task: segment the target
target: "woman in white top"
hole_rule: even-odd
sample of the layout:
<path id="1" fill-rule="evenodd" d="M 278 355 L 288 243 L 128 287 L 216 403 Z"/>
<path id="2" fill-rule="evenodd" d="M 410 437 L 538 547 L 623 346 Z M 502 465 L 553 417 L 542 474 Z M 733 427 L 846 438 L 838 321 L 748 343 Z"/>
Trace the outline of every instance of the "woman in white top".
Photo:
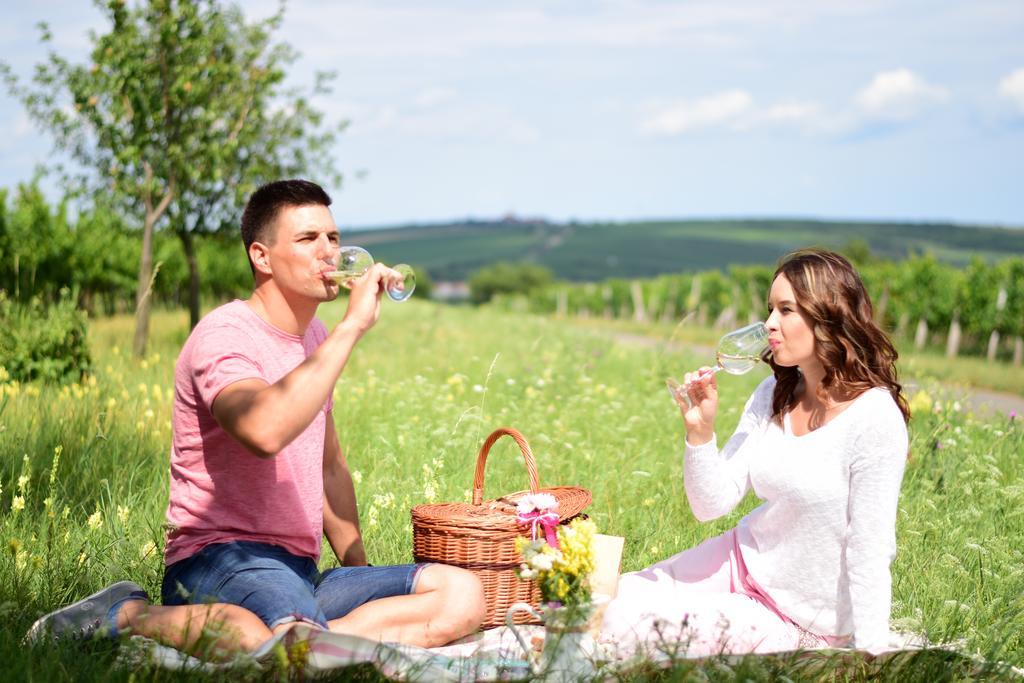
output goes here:
<path id="1" fill-rule="evenodd" d="M 764 502 L 728 532 L 620 580 L 618 595 L 606 611 L 601 638 L 622 648 L 660 649 L 691 656 L 719 653 L 769 652 L 832 646 L 879 650 L 888 643 L 891 600 L 890 564 L 894 556 L 897 501 L 908 450 L 908 407 L 896 378 L 896 350 L 873 319 L 872 305 L 860 278 L 846 259 L 828 251 L 808 250 L 788 255 L 775 272 L 768 302 L 769 347 L 763 358 L 774 371 L 749 398 L 735 433 L 719 450 L 714 427 L 719 395 L 714 375 L 702 371 L 686 374 L 687 405 L 678 397 L 686 429 L 684 468 L 686 494 L 696 518 L 704 522 L 730 513 L 750 489 Z"/>

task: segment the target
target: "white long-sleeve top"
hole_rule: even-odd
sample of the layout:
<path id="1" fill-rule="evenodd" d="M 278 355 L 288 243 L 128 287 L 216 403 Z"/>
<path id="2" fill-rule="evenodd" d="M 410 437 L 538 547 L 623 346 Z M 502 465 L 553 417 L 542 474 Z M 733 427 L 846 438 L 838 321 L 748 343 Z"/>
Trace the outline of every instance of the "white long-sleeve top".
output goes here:
<path id="1" fill-rule="evenodd" d="M 853 637 L 853 646 L 865 649 L 884 647 L 888 641 L 891 604 L 890 564 L 896 553 L 895 530 L 898 497 L 908 451 L 908 434 L 902 414 L 887 389 L 877 387 L 861 394 L 844 411 L 819 428 L 800 437 L 792 433 L 787 415 L 781 426 L 770 417 L 775 377 L 770 377 L 760 384 L 746 405 L 735 433 L 720 452 L 715 439 L 696 448 L 686 443 L 684 462 L 685 490 L 695 517 L 705 522 L 730 513 L 750 489 L 765 502 L 740 520 L 736 530 L 742 556 L 750 574 L 787 617 L 814 634 Z"/>

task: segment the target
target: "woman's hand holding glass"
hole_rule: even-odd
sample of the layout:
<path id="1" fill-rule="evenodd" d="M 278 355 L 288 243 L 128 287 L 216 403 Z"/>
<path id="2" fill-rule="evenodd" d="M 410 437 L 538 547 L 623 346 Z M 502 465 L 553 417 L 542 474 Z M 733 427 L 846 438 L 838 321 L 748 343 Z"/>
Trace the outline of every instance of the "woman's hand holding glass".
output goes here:
<path id="1" fill-rule="evenodd" d="M 762 357 L 768 346 L 768 328 L 763 322 L 757 322 L 726 334 L 719 341 L 716 354 L 717 362 L 715 367 L 704 367 L 696 372 L 686 373 L 683 385 L 671 378 L 666 380 L 669 391 L 681 410 L 687 430 L 687 441 L 692 445 L 697 446 L 710 441 L 714 433 L 714 422 L 718 406 L 718 393 L 715 375 L 722 370 L 735 375 L 744 374 L 752 369 Z"/>
<path id="2" fill-rule="evenodd" d="M 719 399 L 717 383 L 714 373 L 708 371 L 712 368 L 704 367 L 697 371 L 685 373 L 684 382 L 677 390 L 672 392 L 682 414 L 687 433 L 686 440 L 691 446 L 699 446 L 712 440 L 715 430 L 714 425 L 717 414 Z"/>

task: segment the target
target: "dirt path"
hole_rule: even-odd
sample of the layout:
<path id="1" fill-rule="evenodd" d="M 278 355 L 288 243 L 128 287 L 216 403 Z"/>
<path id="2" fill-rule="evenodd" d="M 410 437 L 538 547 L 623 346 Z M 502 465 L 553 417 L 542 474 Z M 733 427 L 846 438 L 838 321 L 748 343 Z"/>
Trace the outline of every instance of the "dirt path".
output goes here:
<path id="1" fill-rule="evenodd" d="M 983 389 L 946 386 L 947 393 L 963 402 L 968 409 L 979 415 L 1000 415 L 1005 416 L 1014 411 L 1020 416 L 1024 416 L 1024 397 L 1014 394 Z M 705 355 L 710 358 L 714 356 L 715 350 L 711 347 L 695 344 L 685 344 L 677 342 L 666 342 L 646 336 L 628 333 L 616 333 L 612 335 L 614 340 L 625 345 L 649 348 L 662 348 L 673 351 L 688 351 L 701 355 Z M 912 378 L 903 382 L 909 396 L 915 393 L 920 385 Z"/>

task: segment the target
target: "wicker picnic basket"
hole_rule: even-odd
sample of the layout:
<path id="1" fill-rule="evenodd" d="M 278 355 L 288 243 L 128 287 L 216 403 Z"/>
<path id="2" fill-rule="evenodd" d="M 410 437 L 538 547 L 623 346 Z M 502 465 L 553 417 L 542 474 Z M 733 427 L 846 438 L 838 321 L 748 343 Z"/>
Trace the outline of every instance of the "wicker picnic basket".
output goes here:
<path id="1" fill-rule="evenodd" d="M 531 534 L 529 526 L 518 522 L 516 504 L 518 499 L 530 493 L 547 492 L 558 500 L 560 521 L 564 523 L 579 515 L 592 501 L 589 490 L 578 487 L 556 487 L 540 488 L 535 460 L 527 440 L 516 430 L 508 427 L 497 429 L 487 438 L 478 454 L 474 479 L 472 504 L 460 503 L 421 504 L 412 508 L 413 551 L 415 562 L 434 562 L 462 567 L 474 572 L 483 582 L 487 607 L 483 628 L 491 628 L 503 624 L 508 607 L 518 602 L 540 603 L 540 594 L 535 582 L 520 580 L 515 573 L 522 560 L 515 547 L 515 537 Z M 488 453 L 496 441 L 506 435 L 513 437 L 522 452 L 530 482 L 530 491 L 521 491 L 487 501 L 483 500 L 484 472 Z M 521 611 L 516 617 L 516 623 L 530 623 L 531 616 Z"/>

